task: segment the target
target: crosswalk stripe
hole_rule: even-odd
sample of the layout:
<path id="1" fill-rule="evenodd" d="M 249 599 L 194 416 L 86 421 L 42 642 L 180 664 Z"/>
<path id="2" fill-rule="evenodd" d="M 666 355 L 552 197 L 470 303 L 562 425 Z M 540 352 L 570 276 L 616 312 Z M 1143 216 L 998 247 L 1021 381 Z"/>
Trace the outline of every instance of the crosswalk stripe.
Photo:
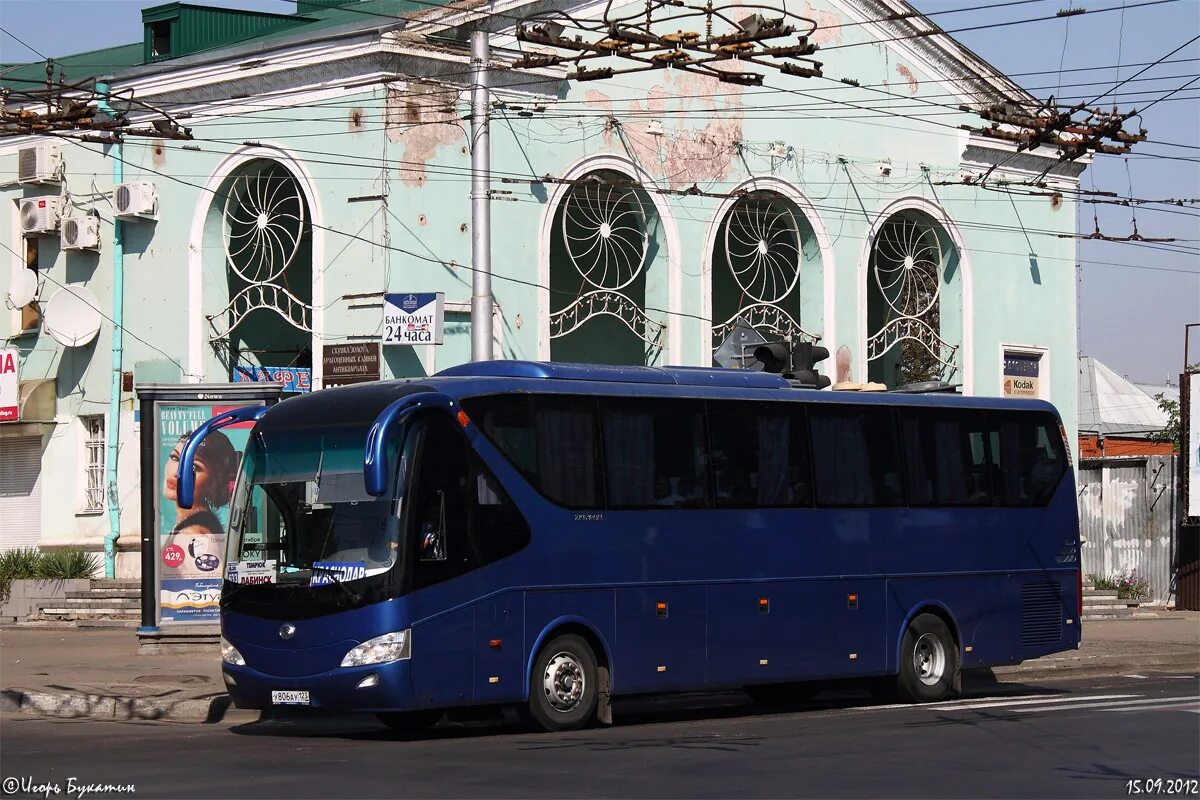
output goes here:
<path id="1" fill-rule="evenodd" d="M 1104 709 L 1107 711 L 1114 712 L 1149 711 L 1170 709 L 1195 711 L 1200 710 L 1200 703 L 1194 697 L 1182 702 L 1167 702 L 1157 705 L 1146 705 L 1132 708 L 1124 707 Z"/>
<path id="2" fill-rule="evenodd" d="M 1079 703 L 1088 701 L 1107 700 L 1117 700 L 1140 697 L 1142 695 L 1130 694 L 1080 696 L 1057 698 L 1047 698 L 1043 696 L 1024 696 L 1020 699 L 980 702 L 969 702 L 965 704 L 947 704 L 924 706 L 930 711 L 952 711 L 1037 705 L 1069 703 Z"/>
<path id="3" fill-rule="evenodd" d="M 1113 702 L 1080 703 L 1068 706 L 1049 706 L 1017 708 L 1013 711 L 1028 713 L 1046 711 L 1057 711 L 1098 708 L 1103 708 L 1110 711 L 1123 710 L 1132 711 L 1147 710 L 1157 704 L 1177 703 L 1190 701 L 1195 702 L 1195 697 L 1179 697 L 1163 698 L 1159 697 L 1136 700 L 1128 700 Z"/>

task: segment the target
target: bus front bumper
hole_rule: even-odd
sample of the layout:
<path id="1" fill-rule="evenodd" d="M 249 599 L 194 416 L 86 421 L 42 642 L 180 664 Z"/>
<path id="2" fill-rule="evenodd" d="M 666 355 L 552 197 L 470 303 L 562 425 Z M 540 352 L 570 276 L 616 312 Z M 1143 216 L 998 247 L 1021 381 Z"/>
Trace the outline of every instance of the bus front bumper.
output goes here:
<path id="1" fill-rule="evenodd" d="M 416 709 L 409 669 L 410 660 L 400 660 L 386 663 L 357 667 L 342 667 L 308 676 L 284 677 L 267 674 L 249 667 L 223 663 L 223 678 L 230 697 L 237 708 L 260 709 L 292 707 L 299 708 L 307 707 L 344 711 L 399 711 Z"/>

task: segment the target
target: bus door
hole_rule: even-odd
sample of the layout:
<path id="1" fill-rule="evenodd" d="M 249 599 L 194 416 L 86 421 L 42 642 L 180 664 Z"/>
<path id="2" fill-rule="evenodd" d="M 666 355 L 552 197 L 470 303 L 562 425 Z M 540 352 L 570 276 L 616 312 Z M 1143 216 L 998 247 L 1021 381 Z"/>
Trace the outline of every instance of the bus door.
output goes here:
<path id="1" fill-rule="evenodd" d="M 529 524 L 490 470 L 470 447 L 455 422 L 444 414 L 433 414 L 423 424 L 412 490 L 407 499 L 411 614 L 414 621 L 412 678 L 420 706 L 441 707 L 473 702 L 486 703 L 519 698 L 523 692 L 524 652 L 524 590 L 513 585 L 511 574 L 501 562 L 524 548 L 530 541 Z"/>
<path id="2" fill-rule="evenodd" d="M 434 413 L 416 423 L 416 451 L 411 488 L 404 500 L 406 504 L 406 553 L 409 591 L 408 600 L 413 633 L 411 675 L 418 706 L 428 708 L 446 707 L 471 703 L 473 610 L 454 601 L 453 587 L 446 584 L 474 568 L 467 535 L 467 497 L 468 461 L 465 443 L 447 415 Z"/>

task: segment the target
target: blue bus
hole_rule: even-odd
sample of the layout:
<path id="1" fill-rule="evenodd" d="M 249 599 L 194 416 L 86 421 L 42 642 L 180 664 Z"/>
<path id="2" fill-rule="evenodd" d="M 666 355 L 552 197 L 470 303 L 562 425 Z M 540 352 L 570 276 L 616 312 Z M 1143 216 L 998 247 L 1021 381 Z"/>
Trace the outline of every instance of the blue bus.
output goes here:
<path id="1" fill-rule="evenodd" d="M 1047 402 L 933 394 L 857 393 L 795 389 L 777 375 L 745 371 L 496 361 L 458 366 L 424 379 L 370 383 L 323 391 L 217 416 L 195 432 L 182 452 L 180 502 L 190 504 L 194 478 L 191 460 L 203 436 L 226 425 L 255 419 L 232 501 L 222 608 L 223 675 L 236 706 L 259 709 L 289 705 L 372 712 L 397 729 L 431 725 L 447 710 L 471 706 L 515 706 L 548 731 L 610 722 L 612 697 L 740 687 L 756 699 L 798 697 L 817 681 L 864 678 L 891 687 L 907 702 L 937 701 L 957 690 L 961 669 L 1011 664 L 1079 646 L 1080 636 L 1080 545 L 1072 469 L 1059 416 Z"/>

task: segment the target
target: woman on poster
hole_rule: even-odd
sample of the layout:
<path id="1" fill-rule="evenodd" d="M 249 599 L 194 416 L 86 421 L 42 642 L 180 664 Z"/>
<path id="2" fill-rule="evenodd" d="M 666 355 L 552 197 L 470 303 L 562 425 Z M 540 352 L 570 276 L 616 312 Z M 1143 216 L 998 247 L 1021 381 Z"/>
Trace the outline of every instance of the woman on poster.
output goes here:
<path id="1" fill-rule="evenodd" d="M 210 433 L 201 443 L 194 459 L 195 484 L 194 501 L 190 510 L 177 505 L 178 466 L 183 445 L 188 436 L 181 437 L 171 452 L 164 469 L 163 497 L 176 507 L 177 521 L 170 534 L 209 535 L 225 535 L 223 525 L 213 509 L 227 505 L 231 500 L 238 461 L 238 454 L 226 436 L 218 431 Z"/>

